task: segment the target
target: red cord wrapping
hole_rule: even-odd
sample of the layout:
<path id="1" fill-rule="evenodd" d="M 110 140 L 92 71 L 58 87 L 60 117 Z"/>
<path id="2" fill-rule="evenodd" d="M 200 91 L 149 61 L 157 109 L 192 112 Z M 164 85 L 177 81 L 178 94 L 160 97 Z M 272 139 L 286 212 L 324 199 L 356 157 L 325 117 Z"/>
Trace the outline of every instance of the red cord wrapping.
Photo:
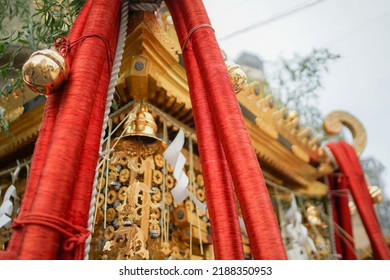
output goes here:
<path id="1" fill-rule="evenodd" d="M 59 105 L 61 102 L 62 96 L 62 92 L 59 91 L 47 97 L 43 119 L 37 140 L 35 146 L 29 177 L 18 217 L 22 217 L 31 210 L 31 205 L 35 195 L 37 188 L 42 168 L 46 158 L 47 152 L 58 111 Z M 68 35 L 68 39 L 72 41 L 78 39 L 82 34 L 84 26 L 88 16 L 92 1 L 87 1 L 78 16 Z M 17 256 L 23 239 L 23 230 L 13 230 L 7 251 Z M 72 61 L 76 48 L 66 57 L 68 65 L 72 66 Z M 0 260 L 2 257 L 0 254 Z"/>
<path id="2" fill-rule="evenodd" d="M 203 77 L 204 84 L 207 89 L 207 96 L 215 126 L 225 154 L 234 183 L 248 234 L 252 253 L 255 259 L 287 259 L 277 222 L 257 158 L 250 141 L 249 135 L 246 127 L 219 47 L 212 31 L 208 28 L 201 28 L 192 34 L 191 40 L 196 59 L 197 65 L 186 64 L 187 68 L 198 67 Z M 168 6 L 176 2 L 180 6 L 188 30 L 203 24 L 210 24 L 202 2 L 185 0 L 181 1 L 165 1 Z"/>
<path id="3" fill-rule="evenodd" d="M 87 227 L 89 215 L 90 202 L 92 193 L 92 188 L 94 177 L 94 172 L 98 158 L 102 125 L 104 114 L 107 91 L 101 92 L 102 84 L 108 84 L 108 76 L 104 74 L 109 70 L 106 63 L 102 70 L 102 74 L 99 85 L 93 105 L 93 110 L 91 114 L 91 119 L 97 121 L 90 122 L 86 133 L 87 137 L 85 141 L 80 159 L 80 165 L 76 177 L 75 186 L 72 199 L 70 202 L 70 206 L 67 212 L 70 220 L 73 224 Z M 62 256 L 61 254 L 61 259 L 83 259 L 84 255 L 84 244 L 78 244 L 80 245 L 74 255 L 70 255 L 67 249 Z"/>
<path id="4" fill-rule="evenodd" d="M 384 260 L 390 259 L 390 253 L 383 235 L 376 215 L 372 204 L 370 195 L 365 181 L 364 174 L 360 165 L 359 160 L 353 147 L 343 141 L 336 143 L 329 143 L 328 146 L 331 150 L 342 172 L 347 176 L 350 190 L 354 200 L 372 246 L 374 258 Z"/>
<path id="5" fill-rule="evenodd" d="M 198 67 L 189 67 L 187 70 L 188 83 L 190 88 L 190 92 L 200 155 L 205 184 L 206 197 L 212 231 L 214 251 L 214 256 L 216 260 L 244 259 L 243 247 L 242 243 L 234 194 L 230 175 L 226 161 L 217 133 L 215 126 L 212 120 L 209 105 L 206 97 L 206 93 L 200 72 Z M 180 13 L 179 8 L 175 2 L 166 2 L 167 5 L 171 12 L 179 39 L 181 43 L 187 38 L 187 30 L 183 19 Z M 182 54 L 186 65 L 196 65 L 196 61 L 191 48 L 189 48 Z"/>
<path id="6" fill-rule="evenodd" d="M 332 200 L 333 214 L 335 218 L 335 222 L 339 225 L 348 236 L 345 236 L 343 241 L 338 235 L 344 235 L 344 233 L 339 231 L 336 227 L 335 231 L 340 233 L 335 235 L 336 247 L 337 253 L 341 255 L 343 260 L 356 260 L 355 246 L 354 241 L 348 238 L 353 238 L 352 222 L 348 202 L 348 182 L 346 177 L 342 174 L 337 174 L 333 175 L 330 175 L 330 187 L 332 191 L 336 191 L 341 195 L 336 195 L 332 196 Z"/>
<path id="7" fill-rule="evenodd" d="M 92 123 L 91 121 L 88 129 L 86 141 L 84 145 L 81 157 L 80 167 L 78 171 L 76 185 L 68 214 L 72 223 L 86 228 L 88 224 L 90 204 L 92 193 L 92 187 L 95 176 L 95 171 L 98 159 L 103 122 L 107 96 L 107 88 L 109 83 L 110 75 L 106 75 L 111 72 L 111 62 L 113 61 L 113 57 L 106 58 L 107 62 L 106 64 L 105 62 L 97 93 L 91 117 Z M 112 35 L 108 43 L 111 50 L 115 50 L 119 26 L 118 21 L 111 21 L 112 25 L 109 29 Z M 74 256 L 68 256 L 68 258 L 77 259 L 84 259 L 84 244 L 80 244 Z M 113 16 L 118 19 L 120 18 L 118 9 L 118 14 Z M 107 55 L 115 52 L 107 52 Z"/>
<path id="8" fill-rule="evenodd" d="M 46 157 L 41 168 L 41 173 L 30 212 L 36 215 L 49 212 L 59 220 L 73 219 L 66 214 L 75 190 L 79 185 L 74 186 L 84 145 L 95 140 L 86 139 L 87 134 L 92 133 L 87 137 L 97 137 L 100 143 L 101 122 L 93 116 L 93 109 L 95 98 L 103 103 L 99 108 L 104 112 L 105 104 L 104 100 L 96 95 L 98 92 L 107 91 L 109 77 L 106 80 L 106 86 L 102 80 L 102 75 L 109 76 L 109 71 L 102 73 L 104 66 L 107 70 L 107 59 L 104 55 L 107 51 L 106 44 L 98 38 L 91 37 L 86 39 L 78 46 L 77 53 L 74 58 L 69 80 L 65 87 L 62 99 L 51 135 Z M 25 224 L 23 229 L 24 236 L 18 257 L 22 259 L 52 259 L 57 258 L 60 245 L 60 233 L 52 227 L 42 227 L 41 225 Z M 95 33 L 111 41 L 112 36 L 118 36 L 112 31 L 118 28 L 119 22 L 117 17 L 121 1 L 114 1 L 94 0 L 89 13 L 82 35 L 88 37 Z M 89 212 L 91 183 L 88 187 L 89 198 L 84 200 L 87 206 L 86 214 Z M 91 169 L 85 171 L 93 174 L 81 174 L 87 177 L 94 176 L 95 166 Z M 100 132 L 90 131 L 89 127 L 94 127 Z M 42 246 L 42 244 L 49 244 L 52 246 Z M 14 231 L 21 230 L 17 227 Z"/>
<path id="9" fill-rule="evenodd" d="M 84 244 L 85 240 L 88 236 L 91 233 L 83 227 L 78 226 L 73 224 L 68 221 L 49 214 L 44 214 L 41 213 L 37 214 L 26 214 L 22 219 L 18 218 L 13 221 L 13 228 L 15 229 L 23 226 L 27 224 L 43 225 L 43 226 L 51 228 L 62 234 L 65 238 L 63 248 L 68 251 L 72 251 L 76 245 L 80 244 Z"/>

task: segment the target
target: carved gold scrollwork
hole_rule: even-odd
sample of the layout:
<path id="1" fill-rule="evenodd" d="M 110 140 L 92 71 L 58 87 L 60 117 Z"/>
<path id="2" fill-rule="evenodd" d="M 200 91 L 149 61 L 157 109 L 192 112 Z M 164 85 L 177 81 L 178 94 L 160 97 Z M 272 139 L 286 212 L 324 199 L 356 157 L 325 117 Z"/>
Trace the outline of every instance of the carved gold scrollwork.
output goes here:
<path id="1" fill-rule="evenodd" d="M 362 153 L 366 145 L 367 141 L 367 135 L 364 127 L 360 121 L 355 117 L 347 112 L 341 111 L 333 111 L 325 117 L 323 124 L 324 129 L 327 134 L 331 136 L 337 135 L 341 132 L 343 125 L 347 127 L 350 131 L 352 135 L 353 139 L 353 146 L 358 156 Z"/>

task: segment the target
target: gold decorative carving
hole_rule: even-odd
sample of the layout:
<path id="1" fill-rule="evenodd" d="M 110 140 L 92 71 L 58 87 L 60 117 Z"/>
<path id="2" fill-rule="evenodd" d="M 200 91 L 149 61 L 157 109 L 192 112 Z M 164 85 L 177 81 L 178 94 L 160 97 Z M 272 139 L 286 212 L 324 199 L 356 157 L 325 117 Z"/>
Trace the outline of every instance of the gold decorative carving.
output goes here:
<path id="1" fill-rule="evenodd" d="M 327 134 L 331 136 L 335 136 L 341 132 L 343 125 L 347 127 L 350 131 L 352 135 L 353 139 L 353 146 L 358 156 L 362 154 L 367 142 L 367 137 L 365 129 L 361 122 L 355 117 L 349 113 L 342 111 L 333 111 L 325 117 L 323 124 L 324 129 Z"/>
<path id="2" fill-rule="evenodd" d="M 102 251 L 110 251 L 114 246 L 118 251 L 116 260 L 137 259 L 149 259 L 149 252 L 146 248 L 146 240 L 142 230 L 135 224 L 128 226 L 121 226 L 116 232 L 115 240 L 107 241 Z"/>
<path id="3" fill-rule="evenodd" d="M 279 139 L 279 136 L 285 140 L 282 141 L 289 143 L 292 148 L 290 152 L 300 159 L 307 163 L 311 160 L 320 164 L 330 162 L 321 145 L 319 136 L 315 136 L 312 129 L 308 127 L 303 127 L 300 123 L 298 114 L 294 111 L 290 111 L 285 107 L 279 107 L 275 98 L 271 95 L 264 96 L 261 83 L 259 82 L 253 82 L 247 86 L 237 95 L 239 103 L 256 116 L 255 121 L 256 124 L 261 131 L 274 139 Z M 270 142 L 280 146 L 282 144 L 275 141 Z"/>
<path id="4" fill-rule="evenodd" d="M 206 252 L 211 243 L 211 237 L 209 231 L 209 220 L 204 214 L 196 210 L 195 204 L 187 198 L 183 203 L 177 204 L 173 199 L 171 191 L 176 186 L 176 181 L 172 175 L 174 170 L 168 167 L 161 153 L 148 156 L 142 154 L 139 158 L 134 153 L 121 149 L 114 152 L 109 162 L 108 181 L 101 175 L 100 179 L 102 184 L 98 184 L 97 210 L 91 249 L 92 259 L 190 259 L 194 258 L 205 259 L 207 254 L 201 252 L 201 248 Z M 203 176 L 199 169 L 189 170 L 189 154 L 187 150 L 183 150 L 187 160 L 184 171 L 188 174 L 193 181 L 193 192 L 201 201 L 205 200 Z M 193 167 L 200 167 L 199 158 L 193 154 Z M 103 168 L 98 171 L 104 175 L 108 171 Z M 102 185 L 108 182 L 108 192 Z M 104 221 L 106 221 L 106 226 L 104 229 Z M 192 251 L 189 249 L 192 243 Z"/>
<path id="5" fill-rule="evenodd" d="M 271 137 L 275 139 L 279 138 L 278 137 L 278 134 L 276 130 L 270 125 L 262 118 L 258 117 L 255 121 L 257 126 Z"/>
<path id="6" fill-rule="evenodd" d="M 271 95 L 264 96 L 261 84 L 260 82 L 252 82 L 245 87 L 237 96 L 239 103 L 253 115 L 245 119 L 253 145 L 255 149 L 260 162 L 267 171 L 267 166 L 271 167 L 272 173 L 278 178 L 296 190 L 312 196 L 321 196 L 327 193 L 327 186 L 317 181 L 317 179 L 333 171 L 329 157 L 321 146 L 320 137 L 316 136 L 311 128 L 302 126 L 299 120 L 299 115 L 294 111 L 290 111 L 284 107 L 279 107 L 275 98 Z M 318 163 L 318 167 L 313 166 L 312 162 Z M 252 121 L 248 120 L 252 116 Z"/>
<path id="7" fill-rule="evenodd" d="M 225 61 L 225 64 L 227 68 L 229 75 L 230 79 L 232 82 L 234 91 L 237 95 L 245 86 L 247 81 L 247 77 L 245 73 L 238 64 L 233 63 L 235 62 L 229 61 Z"/>
<path id="8" fill-rule="evenodd" d="M 277 139 L 272 139 L 267 134 L 258 132 L 258 127 L 246 119 L 245 120 L 253 145 L 262 167 L 267 166 L 272 166 L 272 174 L 282 181 L 279 183 L 288 182 L 289 186 L 293 188 L 297 191 L 312 196 L 320 197 L 326 194 L 328 190 L 326 185 L 316 181 L 323 173 L 321 174 L 318 169 L 306 162 L 305 162 L 291 151 L 279 143 Z M 332 172 L 333 169 L 323 168 L 322 172 L 327 171 Z M 327 166 L 325 162 L 323 166 Z"/>
<path id="9" fill-rule="evenodd" d="M 154 14 L 149 12 L 145 12 L 147 13 L 144 13 L 144 22 L 147 27 L 152 31 L 154 36 L 165 48 L 172 56 L 176 58 L 177 62 L 178 60 L 178 55 L 179 49 L 177 49 L 177 45 L 174 42 L 174 41 L 164 29 L 163 26 L 158 23 Z"/>
<path id="10" fill-rule="evenodd" d="M 310 159 L 309 155 L 298 146 L 294 144 L 295 145 L 292 145 L 291 149 L 294 154 L 303 161 L 307 163 L 308 163 Z"/>
<path id="11" fill-rule="evenodd" d="M 38 132 L 42 119 L 44 108 L 44 104 L 42 103 L 35 108 L 29 112 L 22 115 L 10 125 L 10 135 L 0 134 L 0 157 L 1 158 L 13 153 L 22 147 L 34 141 L 37 136 Z"/>
<path id="12" fill-rule="evenodd" d="M 168 100 L 176 102 L 169 108 L 176 108 L 176 104 L 183 103 L 186 110 L 191 110 L 191 103 L 188 91 L 188 86 L 184 68 L 178 62 L 178 50 L 171 33 L 164 31 L 164 24 L 161 25 L 152 13 L 145 12 L 130 16 L 131 24 L 128 29 L 121 69 L 116 87 L 120 97 L 120 101 L 124 104 L 135 98 L 141 98 L 157 106 L 166 105 Z M 147 64 L 146 76 L 134 76 L 131 72 L 131 62 L 135 56 L 142 56 L 147 60 Z M 184 113 L 181 107 L 180 112 Z M 140 93 L 138 89 L 142 89 Z"/>

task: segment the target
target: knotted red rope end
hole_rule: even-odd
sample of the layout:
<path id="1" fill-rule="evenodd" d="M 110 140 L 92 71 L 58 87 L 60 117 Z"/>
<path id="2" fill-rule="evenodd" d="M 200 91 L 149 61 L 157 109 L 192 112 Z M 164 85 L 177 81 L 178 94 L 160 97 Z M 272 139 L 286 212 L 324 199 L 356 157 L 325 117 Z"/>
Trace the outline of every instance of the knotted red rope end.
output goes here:
<path id="1" fill-rule="evenodd" d="M 13 221 L 12 228 L 14 229 L 23 227 L 30 224 L 39 225 L 45 226 L 57 231 L 65 237 L 66 237 L 62 247 L 67 251 L 71 251 L 78 245 L 82 245 L 91 233 L 90 231 L 82 227 L 73 225 L 66 220 L 55 216 L 44 214 L 27 214 L 22 218 L 18 218 Z"/>

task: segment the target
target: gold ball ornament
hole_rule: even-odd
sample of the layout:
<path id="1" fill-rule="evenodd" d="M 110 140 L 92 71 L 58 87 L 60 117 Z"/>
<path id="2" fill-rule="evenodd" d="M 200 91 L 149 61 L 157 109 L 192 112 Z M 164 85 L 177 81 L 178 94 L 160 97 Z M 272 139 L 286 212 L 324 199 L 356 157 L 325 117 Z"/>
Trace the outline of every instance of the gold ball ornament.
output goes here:
<path id="1" fill-rule="evenodd" d="M 24 65 L 22 69 L 22 74 L 23 80 L 30 89 L 35 92 L 41 94 L 48 95 L 54 90 L 58 89 L 68 78 L 69 73 L 69 69 L 64 57 L 60 55 L 57 51 L 49 49 L 34 52 L 27 61 Z"/>
<path id="2" fill-rule="evenodd" d="M 229 61 L 225 61 L 225 64 L 227 68 L 229 75 L 230 78 L 232 82 L 235 93 L 238 94 L 245 86 L 247 82 L 247 77 L 245 73 L 238 64 L 233 63 L 235 62 Z"/>

